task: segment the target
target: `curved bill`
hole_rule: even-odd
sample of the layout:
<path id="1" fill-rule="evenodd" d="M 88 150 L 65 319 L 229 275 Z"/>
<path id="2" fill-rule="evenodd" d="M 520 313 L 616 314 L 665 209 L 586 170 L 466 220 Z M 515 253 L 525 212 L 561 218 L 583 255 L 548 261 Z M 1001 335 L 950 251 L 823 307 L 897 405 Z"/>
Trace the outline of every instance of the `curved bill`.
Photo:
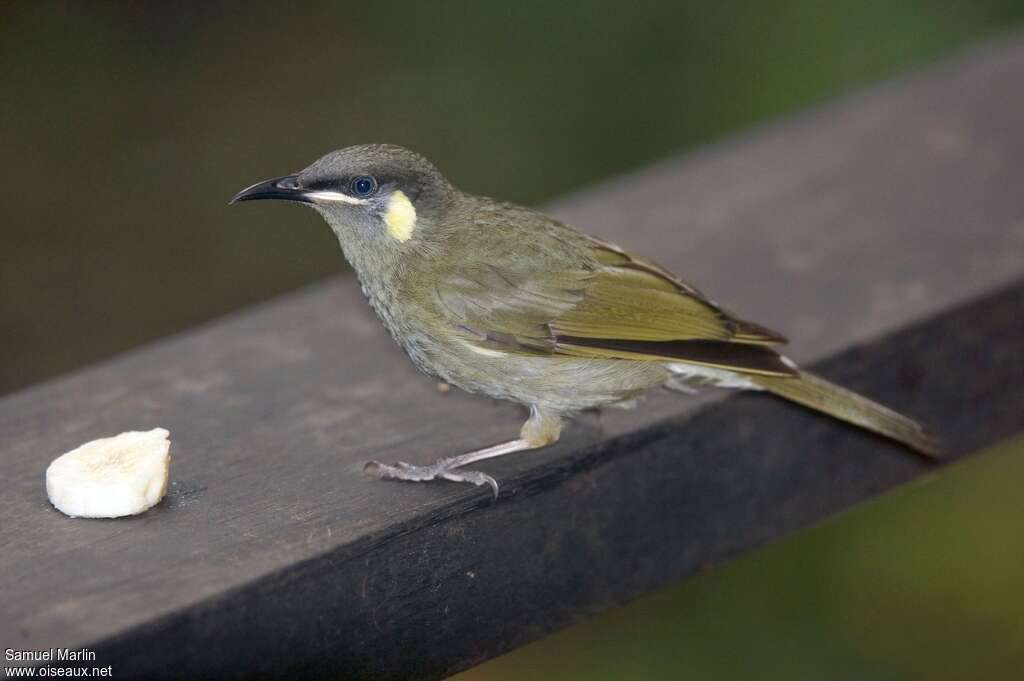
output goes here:
<path id="1" fill-rule="evenodd" d="M 282 200 L 309 203 L 313 203 L 307 192 L 299 188 L 296 175 L 290 175 L 282 177 L 271 179 L 256 183 L 237 193 L 230 201 L 229 205 L 242 201 L 261 200 Z"/>

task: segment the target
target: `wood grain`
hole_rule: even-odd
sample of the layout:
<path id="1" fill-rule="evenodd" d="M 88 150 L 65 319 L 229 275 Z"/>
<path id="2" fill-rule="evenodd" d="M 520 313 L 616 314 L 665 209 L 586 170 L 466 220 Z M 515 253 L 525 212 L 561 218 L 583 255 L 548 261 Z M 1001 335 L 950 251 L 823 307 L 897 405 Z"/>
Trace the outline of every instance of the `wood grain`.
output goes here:
<path id="1" fill-rule="evenodd" d="M 921 461 L 871 436 L 762 396 L 652 396 L 640 410 L 581 418 L 554 449 L 494 461 L 486 467 L 503 484 L 503 499 L 491 505 L 488 491 L 452 484 L 411 485 L 373 481 L 359 474 L 366 459 L 425 461 L 515 436 L 522 416 L 516 407 L 452 391 L 444 394 L 412 368 L 368 311 L 353 280 L 333 280 L 0 400 L 0 594 L 0 648 L 91 647 L 119 675 L 181 678 L 255 676 L 434 678 L 474 664 L 568 623 L 779 536 L 929 470 Z M 732 311 L 787 333 L 797 360 L 817 362 L 822 373 L 932 423 L 958 456 L 1024 426 L 1024 360 L 1019 352 L 1024 313 L 1024 41 L 995 44 L 951 62 L 568 198 L 552 209 L 571 224 L 653 257 L 693 281 Z M 141 517 L 109 521 L 70 520 L 48 506 L 42 475 L 51 458 L 93 438 L 157 425 L 172 431 L 172 481 L 167 500 Z"/>

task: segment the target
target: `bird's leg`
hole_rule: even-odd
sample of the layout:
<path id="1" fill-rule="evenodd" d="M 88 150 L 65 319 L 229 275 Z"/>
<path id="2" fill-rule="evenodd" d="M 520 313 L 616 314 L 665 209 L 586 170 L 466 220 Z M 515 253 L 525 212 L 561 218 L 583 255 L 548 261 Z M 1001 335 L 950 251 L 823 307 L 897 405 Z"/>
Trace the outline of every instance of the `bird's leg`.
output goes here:
<path id="1" fill-rule="evenodd" d="M 465 471 L 461 467 L 483 460 L 521 451 L 536 449 L 558 441 L 561 428 L 560 414 L 544 411 L 532 405 L 529 418 L 522 427 L 519 438 L 463 454 L 440 459 L 432 465 L 418 466 L 403 462 L 385 464 L 378 461 L 370 461 L 364 467 L 364 471 L 382 478 L 418 482 L 442 479 L 459 482 L 467 482 L 477 485 L 489 484 L 496 499 L 499 491 L 498 482 L 491 476 L 478 471 Z"/>
<path id="2" fill-rule="evenodd" d="M 363 469 L 382 478 L 410 481 L 427 481 L 439 478 L 459 482 L 468 482 L 478 485 L 489 484 L 497 498 L 499 486 L 493 477 L 479 471 L 460 470 L 460 467 L 485 459 L 534 448 L 529 443 L 520 438 L 456 456 L 441 459 L 429 466 L 418 466 L 399 461 L 391 465 L 373 461 L 369 462 Z"/>

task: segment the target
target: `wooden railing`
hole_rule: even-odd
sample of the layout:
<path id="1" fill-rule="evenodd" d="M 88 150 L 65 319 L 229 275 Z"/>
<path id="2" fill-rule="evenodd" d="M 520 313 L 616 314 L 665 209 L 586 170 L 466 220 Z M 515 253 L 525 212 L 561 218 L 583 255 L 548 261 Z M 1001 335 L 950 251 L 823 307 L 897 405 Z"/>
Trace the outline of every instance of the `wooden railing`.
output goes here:
<path id="1" fill-rule="evenodd" d="M 351 278 L 333 280 L 0 400 L 0 593 L 0 648 L 88 648 L 119 677 L 226 678 L 266 675 L 436 679 L 804 526 L 916 476 L 941 470 L 882 440 L 765 396 L 654 394 L 636 411 L 582 417 L 553 449 L 500 459 L 485 467 L 502 484 L 502 498 L 492 503 L 489 490 L 448 483 L 417 485 L 380 482 L 359 473 L 366 459 L 426 461 L 514 436 L 521 419 L 516 407 L 454 392 L 444 394 L 412 368 L 376 322 Z M 570 197 L 551 209 L 572 224 L 653 257 L 697 283 L 730 309 L 794 338 L 791 355 L 826 376 L 920 418 L 944 436 L 952 459 L 1021 429 L 1024 415 L 1024 41 L 991 45 L 954 61 Z M 172 431 L 172 485 L 166 501 L 141 517 L 114 521 L 69 520 L 48 506 L 42 476 L 51 457 L 93 438 L 156 425 Z"/>

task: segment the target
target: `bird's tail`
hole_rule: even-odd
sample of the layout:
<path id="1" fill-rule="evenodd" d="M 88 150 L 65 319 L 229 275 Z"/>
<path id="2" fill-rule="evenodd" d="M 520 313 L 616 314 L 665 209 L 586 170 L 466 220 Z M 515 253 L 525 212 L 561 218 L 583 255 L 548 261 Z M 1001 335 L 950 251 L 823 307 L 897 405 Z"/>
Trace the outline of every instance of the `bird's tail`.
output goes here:
<path id="1" fill-rule="evenodd" d="M 902 443 L 922 454 L 932 457 L 938 456 L 941 450 L 938 440 L 924 429 L 921 424 L 888 408 L 812 374 L 801 371 L 798 376 L 781 376 L 755 375 L 748 376 L 752 381 L 767 391 L 804 406 L 869 430 Z"/>

